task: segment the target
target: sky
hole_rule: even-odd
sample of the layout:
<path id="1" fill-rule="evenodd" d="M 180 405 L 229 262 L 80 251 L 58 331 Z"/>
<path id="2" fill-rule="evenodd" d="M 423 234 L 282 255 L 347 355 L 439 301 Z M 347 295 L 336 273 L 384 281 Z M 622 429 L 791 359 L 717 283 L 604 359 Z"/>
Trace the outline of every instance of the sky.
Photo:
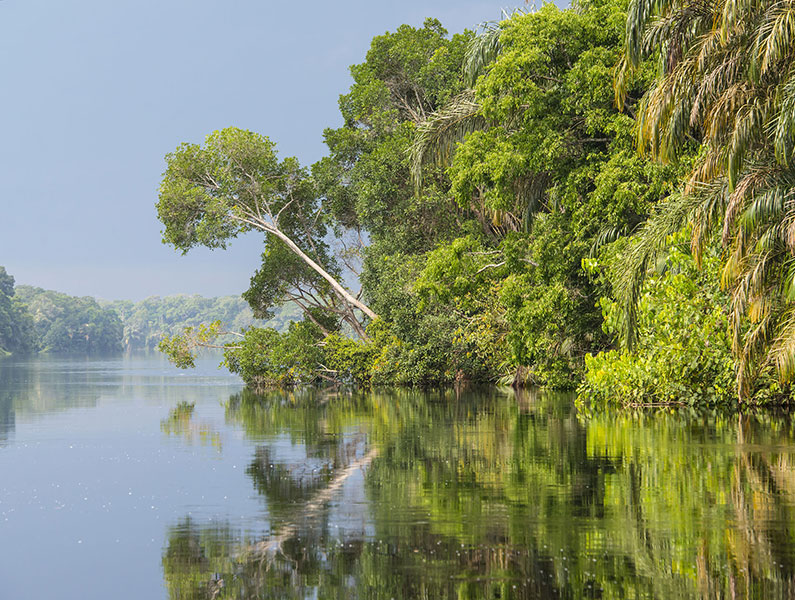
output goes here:
<path id="1" fill-rule="evenodd" d="M 182 142 L 201 143 L 211 131 L 232 126 L 258 131 L 276 142 L 281 156 L 295 156 L 307 166 L 324 156 L 323 129 L 342 125 L 336 100 L 350 87 L 349 65 L 363 62 L 372 38 L 406 23 L 419 28 L 427 16 L 437 17 L 452 34 L 499 17 L 506 4 L 488 0 L 404 0 L 400 2 L 277 2 L 270 0 L 76 0 L 0 0 L 0 187 L 0 262 L 19 284 L 33 285 L 74 295 L 133 300 L 181 293 L 214 296 L 242 293 L 259 263 L 263 238 L 253 233 L 234 241 L 227 250 L 192 249 L 186 256 L 161 243 L 161 228 L 154 209 L 165 156 Z"/>

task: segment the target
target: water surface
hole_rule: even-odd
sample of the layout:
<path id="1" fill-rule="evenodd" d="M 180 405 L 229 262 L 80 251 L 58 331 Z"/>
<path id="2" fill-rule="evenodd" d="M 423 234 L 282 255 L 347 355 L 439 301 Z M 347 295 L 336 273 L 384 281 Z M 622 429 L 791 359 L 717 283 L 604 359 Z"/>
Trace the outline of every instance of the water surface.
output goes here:
<path id="1" fill-rule="evenodd" d="M 196 371 L 180 372 L 156 356 L 99 361 L 42 359 L 0 363 L 0 598 L 783 598 L 795 596 L 795 433 L 790 416 L 762 413 L 742 416 L 678 411 L 587 414 L 575 410 L 571 395 L 480 390 L 422 393 L 403 390 L 362 393 L 311 390 L 254 395 L 208 359 Z"/>

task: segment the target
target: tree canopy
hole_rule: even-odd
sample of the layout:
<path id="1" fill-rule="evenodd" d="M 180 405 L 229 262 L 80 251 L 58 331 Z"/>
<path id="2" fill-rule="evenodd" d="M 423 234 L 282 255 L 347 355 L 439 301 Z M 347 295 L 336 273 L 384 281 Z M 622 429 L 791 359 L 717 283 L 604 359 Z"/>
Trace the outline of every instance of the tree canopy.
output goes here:
<path id="1" fill-rule="evenodd" d="M 260 316 L 290 292 L 295 292 L 294 301 L 311 317 L 311 309 L 316 308 L 335 314 L 361 335 L 366 336 L 357 310 L 372 319 L 376 315 L 339 281 L 341 269 L 325 240 L 328 224 L 312 180 L 293 157 L 279 161 L 273 143 L 265 136 L 235 128 L 228 128 L 209 135 L 204 145 L 184 144 L 166 157 L 167 166 L 160 189 L 158 216 L 165 226 L 163 241 L 184 252 L 197 245 L 223 249 L 229 240 L 244 232 L 258 230 L 266 234 L 266 250 L 263 256 L 263 265 L 257 277 L 258 294 L 249 300 Z"/>
<path id="2" fill-rule="evenodd" d="M 166 242 L 184 251 L 197 244 L 220 248 L 238 234 L 255 228 L 266 234 L 263 262 L 244 295 L 258 317 L 286 300 L 301 308 L 305 319 L 282 332 L 252 330 L 228 352 L 228 363 L 250 381 L 291 384 L 326 380 L 362 383 L 428 385 L 472 381 L 576 387 L 596 401 L 723 403 L 734 395 L 759 401 L 787 399 L 795 372 L 791 203 L 793 147 L 790 7 L 781 4 L 683 3 L 676 0 L 585 0 L 564 11 L 551 4 L 509 15 L 502 21 L 450 36 L 436 19 L 374 37 L 363 62 L 351 67 L 352 85 L 339 101 L 343 125 L 323 132 L 329 154 L 306 170 L 293 159 L 279 160 L 269 138 L 235 128 L 215 132 L 203 146 L 185 144 L 169 155 L 158 207 Z M 350 266 L 363 287 L 357 295 L 344 287 Z M 188 351 L 191 336 L 170 340 L 172 350 Z"/>
<path id="3" fill-rule="evenodd" d="M 6 269 L 0 265 L 0 354 L 29 354 L 35 350 L 37 343 L 32 318 L 18 298 L 15 297 L 15 282 L 14 277 L 7 273 Z"/>

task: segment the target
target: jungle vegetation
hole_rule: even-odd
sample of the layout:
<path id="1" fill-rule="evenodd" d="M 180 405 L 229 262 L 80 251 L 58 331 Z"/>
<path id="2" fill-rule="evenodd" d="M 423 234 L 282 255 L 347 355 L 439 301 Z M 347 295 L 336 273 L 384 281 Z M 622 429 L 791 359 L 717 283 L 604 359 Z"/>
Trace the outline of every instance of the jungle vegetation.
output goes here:
<path id="1" fill-rule="evenodd" d="M 81 298 L 29 286 L 15 286 L 15 279 L 0 266 L 0 355 L 28 355 L 38 352 L 65 354 L 101 354 L 120 350 L 122 326 L 121 321 L 114 311 L 100 307 L 95 299 L 88 297 Z"/>
<path id="2" fill-rule="evenodd" d="M 157 208 L 165 242 L 185 252 L 198 245 L 221 249 L 242 231 L 259 230 L 266 240 L 261 265 L 244 296 L 259 319 L 284 302 L 292 302 L 305 317 L 285 330 L 250 328 L 226 348 L 226 363 L 249 383 L 290 385 L 328 380 L 344 383 L 434 385 L 465 381 L 580 388 L 582 398 L 604 403 L 714 403 L 787 401 L 795 368 L 794 276 L 791 196 L 795 96 L 791 7 L 780 3 L 582 0 L 566 11 L 549 4 L 531 12 L 519 11 L 500 22 L 451 35 L 434 19 L 375 37 L 363 63 L 351 66 L 352 86 L 338 101 L 344 125 L 323 132 L 329 154 L 309 168 L 277 154 L 275 143 L 263 135 L 232 127 L 214 132 L 201 144 L 184 144 L 168 155 Z M 167 338 L 162 346 L 180 366 L 190 366 L 194 347 L 214 343 L 222 330 L 212 324 Z M 362 289 L 348 289 L 353 271 Z"/>

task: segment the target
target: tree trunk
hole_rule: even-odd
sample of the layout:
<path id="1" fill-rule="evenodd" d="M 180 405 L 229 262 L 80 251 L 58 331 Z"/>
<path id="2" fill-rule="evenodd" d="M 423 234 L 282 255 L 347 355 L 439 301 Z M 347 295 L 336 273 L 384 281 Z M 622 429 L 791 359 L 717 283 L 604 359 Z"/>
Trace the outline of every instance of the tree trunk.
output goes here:
<path id="1" fill-rule="evenodd" d="M 339 296 L 351 306 L 360 310 L 366 315 L 372 319 L 376 319 L 377 315 L 368 307 L 356 298 L 332 276 L 306 254 L 293 242 L 291 238 L 275 226 L 258 218 L 253 221 L 247 219 L 243 219 L 250 224 L 255 223 L 257 227 L 265 231 L 274 235 L 284 242 L 296 255 L 328 282 Z"/>

